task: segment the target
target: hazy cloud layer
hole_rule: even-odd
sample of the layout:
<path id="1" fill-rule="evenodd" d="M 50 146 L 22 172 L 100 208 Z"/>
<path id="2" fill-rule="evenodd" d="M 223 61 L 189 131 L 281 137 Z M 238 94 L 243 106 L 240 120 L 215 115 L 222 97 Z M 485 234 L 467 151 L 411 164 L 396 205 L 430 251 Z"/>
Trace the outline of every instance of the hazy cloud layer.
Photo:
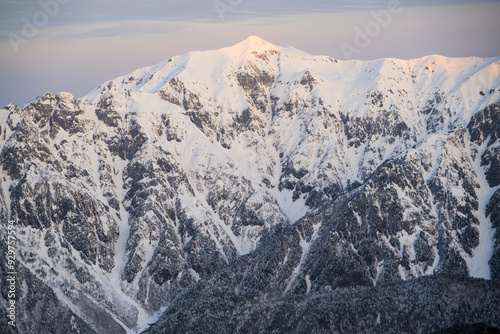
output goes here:
<path id="1" fill-rule="evenodd" d="M 30 18 L 43 8 L 42 3 L 50 7 L 50 3 L 56 1 L 61 3 L 61 14 L 51 19 L 51 26 L 61 25 L 133 20 L 205 20 L 209 22 L 224 20 L 235 20 L 282 15 L 319 13 L 328 12 L 342 12 L 358 10 L 380 9 L 386 7 L 392 1 L 366 0 L 253 0 L 153 0 L 140 1 L 134 0 L 89 0 L 85 1 L 71 0 L 0 0 L 0 28 L 2 33 L 0 38 L 5 38 L 5 32 L 20 29 L 23 23 L 22 17 Z M 465 4 L 475 4 L 487 2 L 495 2 L 499 4 L 499 0 L 396 0 L 404 7 L 422 7 Z"/>

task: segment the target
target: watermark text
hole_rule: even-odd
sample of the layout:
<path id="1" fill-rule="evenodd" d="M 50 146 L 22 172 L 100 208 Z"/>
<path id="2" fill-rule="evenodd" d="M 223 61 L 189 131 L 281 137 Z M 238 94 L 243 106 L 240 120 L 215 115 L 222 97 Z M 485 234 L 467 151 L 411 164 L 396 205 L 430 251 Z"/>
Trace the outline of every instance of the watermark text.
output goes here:
<path id="1" fill-rule="evenodd" d="M 62 5 L 68 4 L 71 0 L 41 0 L 37 2 L 40 10 L 33 14 L 31 18 L 24 16 L 20 19 L 23 23 L 19 32 L 9 32 L 7 36 L 10 42 L 11 46 L 15 53 L 19 52 L 21 46 L 27 43 L 38 35 L 40 30 L 48 25 L 51 19 L 55 17 L 59 12 Z"/>
<path id="2" fill-rule="evenodd" d="M 224 20 L 224 14 L 228 12 L 233 12 L 235 11 L 237 6 L 241 5 L 243 2 L 243 0 L 213 0 L 213 5 L 221 21 Z"/>
<path id="3" fill-rule="evenodd" d="M 373 39 L 380 35 L 383 29 L 387 27 L 391 22 L 394 16 L 401 13 L 403 9 L 400 0 L 392 0 L 388 2 L 386 9 L 369 11 L 373 19 L 365 24 L 363 28 L 357 26 L 353 29 L 355 33 L 352 44 L 344 42 L 340 43 L 340 48 L 346 60 L 352 59 L 352 56 L 361 53 L 361 51 L 369 46 Z"/>
<path id="4" fill-rule="evenodd" d="M 6 266 L 7 270 L 5 274 L 6 276 L 5 280 L 6 282 L 5 286 L 7 290 L 7 302 L 8 300 L 7 311 L 8 325 L 15 327 L 16 325 L 16 308 L 17 282 L 16 259 L 15 255 L 16 253 L 17 242 L 15 220 L 9 220 L 7 227 L 7 251 L 5 255 Z"/>

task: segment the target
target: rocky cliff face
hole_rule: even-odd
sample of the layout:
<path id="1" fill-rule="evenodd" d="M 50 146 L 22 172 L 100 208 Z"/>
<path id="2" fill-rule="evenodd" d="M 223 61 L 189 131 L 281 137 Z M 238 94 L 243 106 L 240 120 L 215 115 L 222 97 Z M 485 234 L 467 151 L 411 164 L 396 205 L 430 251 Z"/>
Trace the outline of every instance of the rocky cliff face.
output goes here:
<path id="1" fill-rule="evenodd" d="M 356 294 L 354 309 L 361 313 L 375 297 L 424 313 L 424 304 L 398 300 L 391 288 L 415 292 L 430 283 L 425 300 L 443 299 L 448 318 L 414 329 L 423 332 L 452 326 L 463 310 L 462 306 L 447 307 L 448 294 L 434 295 L 447 280 L 463 289 L 469 307 L 486 310 L 483 317 L 472 317 L 461 325 L 477 323 L 500 326 L 493 310 L 499 306 L 497 285 L 500 275 L 500 59 L 456 59 L 434 56 L 414 60 L 340 61 L 327 57 L 314 57 L 292 48 L 277 47 L 253 36 L 241 43 L 221 50 L 189 53 L 105 83 L 80 100 L 66 93 L 44 95 L 25 107 L 5 106 L 0 113 L 3 224 L 10 218 L 18 219 L 18 260 L 23 269 L 47 287 L 75 320 L 98 333 L 141 331 L 167 310 L 153 331 L 188 332 L 227 318 L 229 332 L 271 330 L 295 332 L 341 330 L 329 307 L 318 306 L 325 318 L 308 321 L 307 304 L 340 298 L 339 305 Z M 357 332 L 386 332 L 404 328 L 393 318 L 395 310 L 379 305 L 376 318 L 358 324 Z M 468 288 L 496 290 L 480 307 L 467 294 Z M 296 314 L 287 328 L 274 325 L 286 312 Z M 216 309 L 189 311 L 204 298 Z M 475 281 L 470 276 L 492 281 Z M 43 303 L 48 297 L 36 296 Z"/>

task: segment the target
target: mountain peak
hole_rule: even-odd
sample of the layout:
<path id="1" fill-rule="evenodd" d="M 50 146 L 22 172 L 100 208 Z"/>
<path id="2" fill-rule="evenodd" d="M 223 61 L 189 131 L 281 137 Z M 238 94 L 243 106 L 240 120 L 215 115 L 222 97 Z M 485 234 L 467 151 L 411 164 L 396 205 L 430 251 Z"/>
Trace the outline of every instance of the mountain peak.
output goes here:
<path id="1" fill-rule="evenodd" d="M 252 35 L 247 38 L 241 42 L 229 47 L 221 49 L 223 51 L 228 52 L 234 55 L 242 56 L 246 56 L 250 54 L 262 54 L 268 51 L 279 51 L 280 47 L 268 42 L 261 38 L 257 36 Z"/>
<path id="2" fill-rule="evenodd" d="M 276 46 L 257 36 L 253 35 L 248 37 L 243 41 L 239 44 L 243 44 L 248 47 L 254 49 L 266 49 L 271 47 L 272 48 L 276 48 Z"/>

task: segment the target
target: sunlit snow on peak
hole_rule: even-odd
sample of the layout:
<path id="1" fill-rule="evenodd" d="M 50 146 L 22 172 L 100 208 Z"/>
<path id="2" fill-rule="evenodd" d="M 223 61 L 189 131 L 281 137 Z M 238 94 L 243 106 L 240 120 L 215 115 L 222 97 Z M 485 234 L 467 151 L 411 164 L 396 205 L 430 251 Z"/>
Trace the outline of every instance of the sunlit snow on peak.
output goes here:
<path id="1" fill-rule="evenodd" d="M 230 57 L 239 59 L 248 57 L 250 55 L 259 55 L 268 52 L 278 52 L 282 49 L 280 47 L 270 43 L 256 36 L 250 36 L 245 40 L 230 47 L 223 48 L 217 51 L 223 54 Z"/>

